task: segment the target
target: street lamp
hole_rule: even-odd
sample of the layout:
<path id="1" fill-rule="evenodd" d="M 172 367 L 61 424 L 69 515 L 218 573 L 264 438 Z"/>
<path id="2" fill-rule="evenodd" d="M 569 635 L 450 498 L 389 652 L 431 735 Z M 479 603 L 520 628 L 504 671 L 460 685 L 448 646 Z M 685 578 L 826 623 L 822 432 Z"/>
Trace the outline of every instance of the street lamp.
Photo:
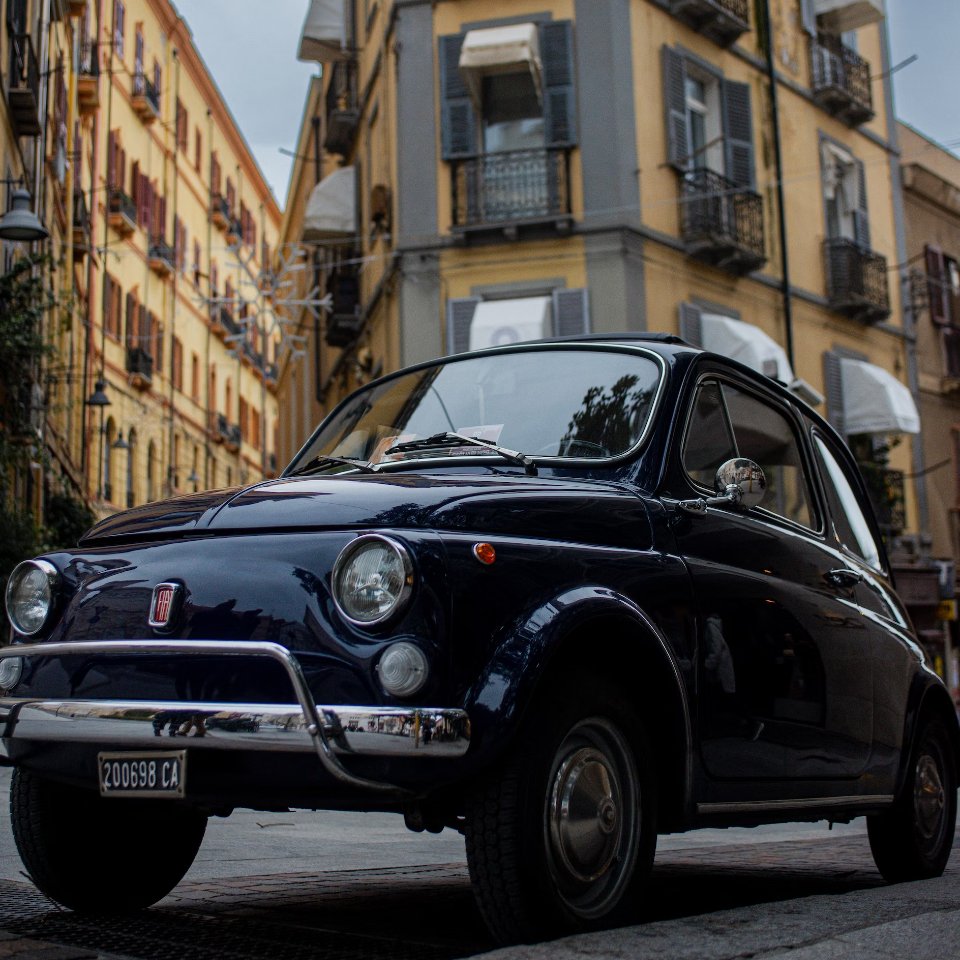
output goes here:
<path id="1" fill-rule="evenodd" d="M 11 209 L 0 217 L 0 240 L 26 242 L 32 242 L 46 239 L 49 235 L 48 231 L 31 208 L 31 196 L 27 190 L 20 188 L 13 192 Z"/>
<path id="2" fill-rule="evenodd" d="M 93 394 L 85 401 L 87 406 L 98 407 L 105 407 L 111 405 L 111 401 L 105 392 L 106 383 L 102 380 L 95 381 L 95 389 Z"/>

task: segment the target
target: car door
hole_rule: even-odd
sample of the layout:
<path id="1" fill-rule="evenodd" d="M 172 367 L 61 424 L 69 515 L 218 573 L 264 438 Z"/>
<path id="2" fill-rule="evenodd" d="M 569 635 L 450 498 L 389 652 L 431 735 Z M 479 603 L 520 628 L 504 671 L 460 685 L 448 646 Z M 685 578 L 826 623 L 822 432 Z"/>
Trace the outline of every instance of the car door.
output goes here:
<path id="1" fill-rule="evenodd" d="M 676 545 L 689 570 L 698 609 L 698 725 L 702 765 L 710 781 L 780 781 L 844 779 L 857 777 L 868 763 L 873 729 L 871 664 L 865 660 L 867 634 L 855 596 L 857 584 L 841 552 L 826 542 L 824 511 L 814 492 L 809 454 L 799 420 L 784 400 L 730 373 L 702 375 L 691 396 L 686 426 L 671 459 L 676 465 L 663 500 L 672 513 Z M 761 505 L 744 512 L 730 506 L 712 506 L 703 512 L 687 512 L 682 501 L 712 493 L 716 467 L 737 456 L 757 462 L 765 472 L 768 490 Z M 797 787 L 769 785 L 765 798 L 795 797 Z"/>

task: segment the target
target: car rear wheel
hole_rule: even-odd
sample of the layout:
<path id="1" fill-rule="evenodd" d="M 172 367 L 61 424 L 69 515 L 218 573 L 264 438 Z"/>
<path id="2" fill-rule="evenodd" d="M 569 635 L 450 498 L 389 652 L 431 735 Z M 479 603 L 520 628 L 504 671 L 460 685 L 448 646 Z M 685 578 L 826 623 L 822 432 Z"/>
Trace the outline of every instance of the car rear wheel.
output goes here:
<path id="1" fill-rule="evenodd" d="M 868 831 L 871 848 L 877 867 L 888 882 L 902 882 L 940 876 L 945 869 L 953 844 L 957 805 L 957 773 L 952 746 L 947 731 L 938 721 L 928 721 L 921 731 L 912 756 L 910 769 L 903 793 L 889 812 L 868 818 Z"/>
<path id="2" fill-rule="evenodd" d="M 466 807 L 466 856 L 479 908 L 491 932 L 502 943 L 521 942 L 627 922 L 640 901 L 639 890 L 652 865 L 656 839 L 656 790 L 649 750 L 639 721 L 614 690 L 601 688 L 536 704 L 534 718 L 508 762 L 475 789 Z"/>
<path id="3" fill-rule="evenodd" d="M 174 888 L 192 864 L 205 833 L 206 817 L 188 808 L 165 801 L 126 799 L 102 799 L 96 792 L 58 784 L 19 768 L 13 772 L 10 799 L 11 821 L 16 847 L 33 882 L 47 896 L 69 909 L 107 914 L 133 911 L 155 904 Z"/>

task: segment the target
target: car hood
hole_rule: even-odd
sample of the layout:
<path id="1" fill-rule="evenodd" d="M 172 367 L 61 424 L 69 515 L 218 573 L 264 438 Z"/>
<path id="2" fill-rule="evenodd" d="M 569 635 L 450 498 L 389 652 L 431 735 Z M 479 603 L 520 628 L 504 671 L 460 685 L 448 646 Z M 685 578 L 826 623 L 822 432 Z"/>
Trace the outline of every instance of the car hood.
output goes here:
<path id="1" fill-rule="evenodd" d="M 642 501 L 621 485 L 603 481 L 519 476 L 431 475 L 397 473 L 277 479 L 241 489 L 210 491 L 146 505 L 111 516 L 93 527 L 80 542 L 83 547 L 108 543 L 262 531 L 288 531 L 310 529 L 428 528 L 557 537 L 637 545 L 637 531 L 628 532 L 630 517 L 646 518 Z"/>

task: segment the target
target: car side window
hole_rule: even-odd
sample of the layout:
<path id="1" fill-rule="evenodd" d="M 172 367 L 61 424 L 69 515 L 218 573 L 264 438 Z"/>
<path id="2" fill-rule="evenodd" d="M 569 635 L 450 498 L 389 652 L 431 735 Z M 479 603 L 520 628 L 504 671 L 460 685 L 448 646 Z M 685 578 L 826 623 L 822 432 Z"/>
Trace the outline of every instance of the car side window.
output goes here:
<path id="1" fill-rule="evenodd" d="M 873 536 L 868 522 L 860 506 L 853 488 L 841 464 L 820 434 L 814 434 L 815 446 L 829 508 L 833 517 L 835 530 L 843 546 L 877 569 L 881 569 L 880 550 Z"/>
<path id="2" fill-rule="evenodd" d="M 723 462 L 734 457 L 745 457 L 758 463 L 766 474 L 767 492 L 761 508 L 808 528 L 815 528 L 815 516 L 811 507 L 810 486 L 804 468 L 796 432 L 788 418 L 777 408 L 726 382 L 707 380 L 699 386 L 683 448 L 683 464 L 688 475 L 697 483 L 712 489 L 716 470 Z"/>

